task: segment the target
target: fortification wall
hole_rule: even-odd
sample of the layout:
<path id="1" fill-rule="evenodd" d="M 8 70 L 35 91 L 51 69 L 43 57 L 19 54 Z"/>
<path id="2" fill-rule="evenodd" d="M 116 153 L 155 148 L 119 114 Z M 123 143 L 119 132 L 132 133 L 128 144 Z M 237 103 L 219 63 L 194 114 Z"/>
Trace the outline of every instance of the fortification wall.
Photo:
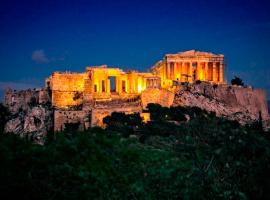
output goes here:
<path id="1" fill-rule="evenodd" d="M 143 107 L 144 108 L 146 107 L 148 103 L 157 103 L 163 106 L 170 107 L 173 103 L 174 97 L 174 93 L 168 90 L 164 89 L 147 89 L 141 93 L 141 99 Z"/>
<path id="2" fill-rule="evenodd" d="M 83 94 L 82 92 L 72 91 L 52 91 L 52 98 L 53 106 L 56 106 L 58 108 L 64 108 L 72 106 L 74 106 L 82 104 L 83 100 Z"/>
<path id="3" fill-rule="evenodd" d="M 19 112 L 19 110 L 28 110 L 30 106 L 33 106 L 37 104 L 45 104 L 49 102 L 50 102 L 50 98 L 49 91 L 45 89 L 30 89 L 26 90 L 22 90 L 18 91 L 14 90 L 7 90 L 5 93 L 4 102 L 5 104 L 13 114 Z"/>
<path id="4" fill-rule="evenodd" d="M 84 89 L 84 80 L 86 77 L 86 73 L 54 73 L 51 78 L 51 88 L 52 90 L 63 91 L 81 91 L 81 93 Z"/>
<path id="5" fill-rule="evenodd" d="M 92 110 L 91 119 L 91 126 L 99 126 L 103 127 L 104 126 L 103 122 L 103 118 L 109 115 L 111 115 L 112 112 L 123 112 L 127 114 L 134 113 L 141 113 L 142 111 L 142 107 L 138 104 L 132 104 L 131 102 L 131 104 L 127 106 L 123 106 L 119 105 L 118 107 L 113 107 L 95 108 Z"/>
<path id="6" fill-rule="evenodd" d="M 51 78 L 51 83 L 50 83 L 52 91 L 52 102 L 53 106 L 55 106 L 61 108 L 65 107 L 78 105 L 82 103 L 83 99 L 84 85 L 84 81 L 86 77 L 86 73 L 68 73 L 70 74 L 64 73 L 54 73 Z"/>
<path id="7" fill-rule="evenodd" d="M 90 113 L 85 111 L 66 111 L 56 110 L 54 113 L 54 130 L 55 132 L 64 130 L 65 128 L 65 124 L 75 123 L 79 123 L 79 130 L 84 130 L 89 128 L 90 124 Z"/>

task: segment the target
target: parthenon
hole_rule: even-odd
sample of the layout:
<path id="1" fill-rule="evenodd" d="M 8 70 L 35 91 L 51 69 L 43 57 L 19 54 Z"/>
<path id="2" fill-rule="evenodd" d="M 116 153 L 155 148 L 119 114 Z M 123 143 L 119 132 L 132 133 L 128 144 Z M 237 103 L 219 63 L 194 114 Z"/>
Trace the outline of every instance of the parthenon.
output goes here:
<path id="1" fill-rule="evenodd" d="M 166 54 L 164 59 L 158 62 L 153 66 L 151 70 L 153 74 L 158 75 L 161 79 L 161 86 L 167 88 L 173 86 L 173 81 L 186 82 L 193 82 L 197 80 L 203 81 L 207 81 L 215 83 L 224 83 L 224 55 L 220 54 L 216 54 L 205 52 L 203 52 L 192 50 L 189 51 L 181 52 L 174 54 Z"/>

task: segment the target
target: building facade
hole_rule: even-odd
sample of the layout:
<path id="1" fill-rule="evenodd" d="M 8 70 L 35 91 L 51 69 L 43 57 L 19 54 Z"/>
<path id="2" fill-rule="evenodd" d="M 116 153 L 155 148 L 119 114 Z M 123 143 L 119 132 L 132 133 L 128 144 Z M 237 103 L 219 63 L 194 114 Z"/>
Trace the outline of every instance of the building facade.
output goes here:
<path id="1" fill-rule="evenodd" d="M 105 65 L 97 66 L 87 67 L 86 72 L 82 73 L 60 72 L 55 72 L 46 80 L 46 84 L 52 92 L 52 104 L 57 108 L 67 108 L 83 104 L 85 106 L 90 103 L 101 101 L 110 101 L 118 99 L 124 100 L 133 99 L 137 97 L 143 90 L 151 88 L 160 88 L 160 77 L 151 73 L 141 73 L 133 71 L 125 72 L 118 68 L 109 68 Z"/>
<path id="2" fill-rule="evenodd" d="M 173 85 L 173 81 L 183 82 L 187 82 L 191 83 L 198 80 L 203 81 L 207 81 L 212 82 L 217 84 L 221 84 L 225 82 L 224 79 L 224 55 L 220 54 L 216 54 L 205 52 L 203 52 L 192 50 L 189 51 L 176 53 L 177 54 L 166 54 L 162 61 L 157 62 L 151 69 L 151 72 L 155 75 L 159 76 L 161 79 L 161 86 L 165 88 L 169 88 Z"/>

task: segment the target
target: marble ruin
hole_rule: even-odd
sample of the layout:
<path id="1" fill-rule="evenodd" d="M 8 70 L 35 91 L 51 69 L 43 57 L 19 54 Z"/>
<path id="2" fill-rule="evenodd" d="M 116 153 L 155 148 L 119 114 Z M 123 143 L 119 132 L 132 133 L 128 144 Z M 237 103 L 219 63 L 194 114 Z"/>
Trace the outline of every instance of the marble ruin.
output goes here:
<path id="1" fill-rule="evenodd" d="M 159 61 L 155 65 L 152 69 L 153 74 L 158 75 L 161 79 L 162 87 L 170 87 L 173 85 L 173 81 L 187 82 L 191 83 L 197 80 L 203 81 L 207 81 L 215 83 L 224 83 L 224 55 L 220 54 L 216 54 L 191 50 L 192 51 L 181 52 L 174 54 L 166 54 L 163 60 Z"/>
<path id="2" fill-rule="evenodd" d="M 60 131 L 64 130 L 67 124 L 72 124 L 77 123 L 80 131 L 95 126 L 103 126 L 103 118 L 113 112 L 123 112 L 128 113 L 139 112 L 146 121 L 149 120 L 149 114 L 142 112 L 148 103 L 158 103 L 164 106 L 190 105 L 194 106 L 192 102 L 187 103 L 187 99 L 193 94 L 189 94 L 183 99 L 179 98 L 178 94 L 182 94 L 187 89 L 187 85 L 195 86 L 202 83 L 207 86 L 203 91 L 202 96 L 209 90 L 212 94 L 206 94 L 213 99 L 219 99 L 219 102 L 225 102 L 226 95 L 236 98 L 235 103 L 230 103 L 230 108 L 237 105 L 242 106 L 243 102 L 239 103 L 237 99 L 244 99 L 248 100 L 252 95 L 252 99 L 249 112 L 255 113 L 253 119 L 258 118 L 258 113 L 262 111 L 264 119 L 268 119 L 267 105 L 264 104 L 266 96 L 264 91 L 254 92 L 253 89 L 244 88 L 236 95 L 233 87 L 226 84 L 225 77 L 225 66 L 224 55 L 192 50 L 173 54 L 166 54 L 162 60 L 158 62 L 151 68 L 149 72 L 124 71 L 118 68 L 110 68 L 105 65 L 99 66 L 91 66 L 87 67 L 85 72 L 81 73 L 63 72 L 54 72 L 51 76 L 46 79 L 44 88 L 33 93 L 36 102 L 41 104 L 50 103 L 54 109 L 52 118 L 53 122 L 54 131 Z M 8 91 L 5 96 L 5 104 L 14 109 L 14 105 L 20 105 L 24 102 L 32 101 L 31 95 L 20 94 L 13 91 Z M 224 104 L 221 110 L 216 112 L 228 114 L 224 111 Z M 227 112 L 239 112 L 239 109 L 232 110 Z M 201 107 L 196 98 L 196 106 Z M 262 103 L 264 106 L 257 106 L 258 102 Z M 246 109 L 244 105 L 240 110 Z M 210 109 L 215 112 L 215 107 Z M 204 103 L 206 107 L 209 103 Z M 218 86 L 218 90 L 214 89 Z M 245 97 L 248 93 L 249 97 Z M 186 91 L 191 91 L 190 88 Z M 208 100 L 203 101 L 208 102 Z"/>

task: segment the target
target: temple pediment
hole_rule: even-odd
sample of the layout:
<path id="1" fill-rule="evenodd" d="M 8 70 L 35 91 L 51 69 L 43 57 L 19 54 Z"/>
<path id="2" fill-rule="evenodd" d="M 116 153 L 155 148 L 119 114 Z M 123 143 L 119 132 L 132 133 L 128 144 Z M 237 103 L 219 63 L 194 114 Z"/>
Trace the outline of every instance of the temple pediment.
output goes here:
<path id="1" fill-rule="evenodd" d="M 224 55 L 220 54 L 216 54 L 209 52 L 205 52 L 193 50 L 189 50 L 189 51 L 180 52 L 173 54 L 166 54 L 165 57 L 205 57 L 203 56 L 208 57 L 224 57 Z"/>

